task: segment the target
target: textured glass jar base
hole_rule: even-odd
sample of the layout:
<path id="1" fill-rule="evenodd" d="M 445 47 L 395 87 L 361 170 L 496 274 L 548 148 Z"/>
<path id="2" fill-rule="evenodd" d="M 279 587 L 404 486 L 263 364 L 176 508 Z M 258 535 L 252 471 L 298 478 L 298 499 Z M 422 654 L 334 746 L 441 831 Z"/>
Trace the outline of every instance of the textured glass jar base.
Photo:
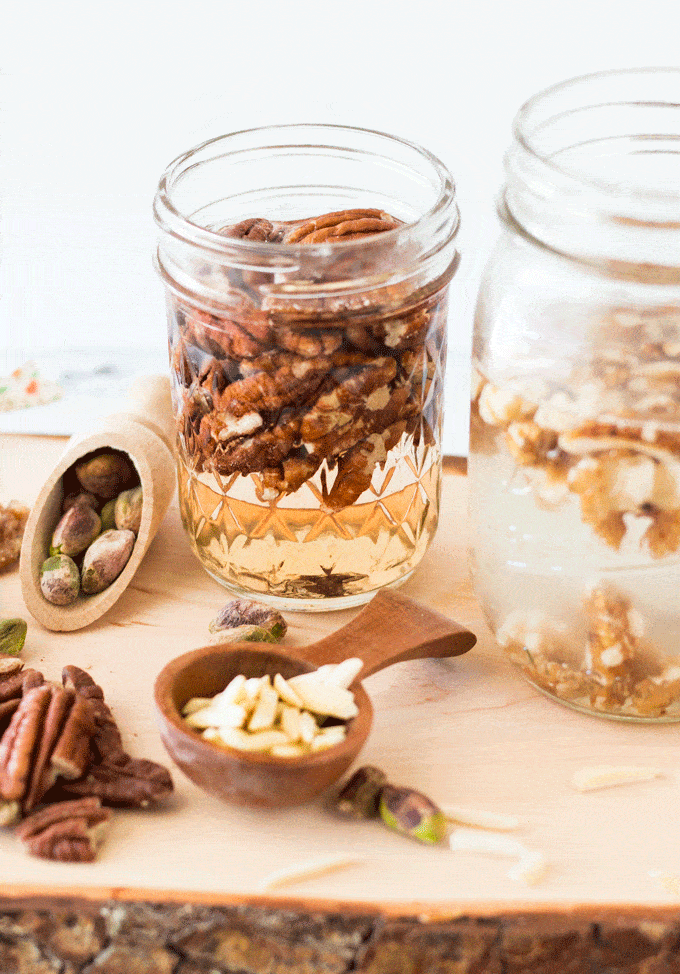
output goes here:
<path id="1" fill-rule="evenodd" d="M 559 696 L 532 680 L 525 672 L 521 671 L 527 683 L 540 692 L 549 699 L 563 705 L 576 712 L 592 716 L 633 724 L 643 724 L 676 723 L 680 722 L 680 701 L 677 712 L 667 712 L 660 716 L 650 716 L 646 717 L 627 713 L 595 709 L 586 701 L 580 701 L 576 699 L 567 699 Z"/>
<path id="2" fill-rule="evenodd" d="M 324 482 L 333 475 L 325 467 L 294 493 L 265 501 L 257 498 L 261 490 L 256 476 L 219 478 L 212 474 L 194 472 L 180 459 L 178 469 L 180 512 L 192 549 L 210 575 L 233 592 L 255 598 L 289 610 L 326 611 L 351 607 L 368 601 L 379 589 L 404 582 L 421 560 L 436 531 L 438 516 L 441 476 L 440 451 L 422 444 L 414 449 L 401 444 L 388 457 L 383 469 L 377 470 L 370 486 L 354 505 L 335 511 L 323 508 Z"/>
<path id="3" fill-rule="evenodd" d="M 339 611 L 362 606 L 368 602 L 383 588 L 397 588 L 404 584 L 412 575 L 413 571 L 408 572 L 391 584 L 350 596 L 342 597 L 289 598 L 257 592 L 231 584 L 202 564 L 204 568 L 211 577 L 228 591 L 238 598 L 253 598 L 280 611 L 291 612 L 326 612 Z"/>

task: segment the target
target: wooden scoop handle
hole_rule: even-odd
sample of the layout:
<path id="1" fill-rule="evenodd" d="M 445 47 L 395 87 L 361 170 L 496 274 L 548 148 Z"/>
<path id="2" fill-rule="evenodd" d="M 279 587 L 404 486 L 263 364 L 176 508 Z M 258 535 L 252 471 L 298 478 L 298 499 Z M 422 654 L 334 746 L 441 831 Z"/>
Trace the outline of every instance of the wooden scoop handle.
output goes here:
<path id="1" fill-rule="evenodd" d="M 166 376 L 158 374 L 138 377 L 132 384 L 124 407 L 125 413 L 132 416 L 161 437 L 170 450 L 174 453 L 176 430 L 173 414 L 170 379 Z"/>
<path id="2" fill-rule="evenodd" d="M 383 590 L 349 623 L 329 636 L 300 650 L 296 647 L 295 653 L 317 666 L 327 663 L 337 663 L 349 657 L 360 657 L 365 663 L 359 675 L 361 679 L 391 664 L 411 659 L 456 656 L 465 653 L 476 644 L 476 636 L 450 619 L 404 596 L 389 590 Z"/>

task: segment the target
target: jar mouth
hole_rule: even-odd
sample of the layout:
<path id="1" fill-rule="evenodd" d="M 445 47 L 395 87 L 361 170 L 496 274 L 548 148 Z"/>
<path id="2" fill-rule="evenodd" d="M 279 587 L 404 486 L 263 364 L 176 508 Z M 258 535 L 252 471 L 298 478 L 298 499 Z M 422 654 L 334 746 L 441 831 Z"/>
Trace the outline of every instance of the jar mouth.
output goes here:
<path id="1" fill-rule="evenodd" d="M 272 212 L 264 212 L 268 202 L 275 211 L 287 190 L 290 203 L 319 197 L 318 211 L 300 213 L 297 219 L 308 218 L 350 205 L 323 208 L 322 200 L 336 194 L 356 198 L 355 206 L 367 205 L 370 194 L 348 180 L 343 184 L 327 182 L 317 187 L 300 182 L 286 184 L 284 174 L 280 185 L 245 187 L 244 176 L 250 162 L 263 173 L 267 155 L 284 162 L 287 173 L 296 157 L 307 169 L 316 152 L 321 162 L 338 157 L 337 173 L 348 172 L 363 158 L 396 177 L 395 183 L 411 181 L 422 188 L 421 198 L 431 197 L 431 203 L 412 220 L 404 220 L 398 212 L 390 214 L 403 220 L 403 226 L 379 234 L 383 247 L 399 247 L 404 240 L 422 240 L 424 253 L 446 246 L 457 233 L 459 222 L 454 182 L 446 166 L 433 153 L 409 141 L 374 130 L 331 124 L 296 123 L 246 129 L 213 138 L 186 151 L 170 163 L 160 179 L 154 202 L 154 219 L 163 232 L 184 243 L 195 246 L 221 260 L 289 270 L 302 259 L 322 259 L 332 253 L 366 255 L 375 244 L 376 236 L 344 241 L 337 239 L 332 243 L 281 244 L 226 237 L 215 228 L 220 222 L 213 219 L 222 204 L 223 211 L 233 210 L 233 216 L 221 223 L 222 227 L 249 217 L 272 218 Z M 198 186 L 201 167 L 214 167 L 221 163 L 226 175 L 236 177 L 228 195 L 219 200 L 198 202 L 197 189 L 192 192 L 190 185 L 193 180 Z M 375 205 L 391 212 L 379 199 Z"/>
<path id="2" fill-rule="evenodd" d="M 523 235 L 551 251 L 598 267 L 608 273 L 663 283 L 676 280 L 679 268 L 680 194 L 680 69 L 654 67 L 601 72 L 568 80 L 538 93 L 525 103 L 514 118 L 512 144 L 505 157 L 506 185 L 498 208 L 502 219 Z"/>
<path id="3" fill-rule="evenodd" d="M 513 134 L 516 143 L 538 167 L 543 168 L 545 177 L 574 183 L 599 194 L 615 208 L 623 195 L 636 195 L 647 201 L 680 208 L 680 68 L 651 67 L 599 72 L 574 78 L 550 87 L 536 94 L 521 107 L 514 119 Z"/>

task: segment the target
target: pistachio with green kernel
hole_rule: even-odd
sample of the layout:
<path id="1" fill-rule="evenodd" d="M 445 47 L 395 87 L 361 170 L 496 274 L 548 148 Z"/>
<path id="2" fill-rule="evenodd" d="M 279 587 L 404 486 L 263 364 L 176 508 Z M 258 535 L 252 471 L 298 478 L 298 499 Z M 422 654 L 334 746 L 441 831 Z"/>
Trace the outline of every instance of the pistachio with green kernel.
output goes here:
<path id="1" fill-rule="evenodd" d="M 86 551 L 83 560 L 81 586 L 84 594 L 96 594 L 107 588 L 122 572 L 130 557 L 135 543 L 135 533 L 129 530 L 119 530 L 113 529 L 105 532 L 93 541 Z"/>
<path id="2" fill-rule="evenodd" d="M 50 550 L 50 555 L 62 554 L 74 557 L 82 553 L 101 532 L 101 519 L 94 509 L 85 503 L 75 503 L 62 516 L 53 533 Z"/>
<path id="3" fill-rule="evenodd" d="M 116 528 L 115 517 L 116 498 L 106 501 L 100 513 L 101 527 L 102 532 Z"/>
<path id="4" fill-rule="evenodd" d="M 426 796 L 410 788 L 392 786 L 388 784 L 381 789 L 379 804 L 380 816 L 386 825 L 396 831 L 428 844 L 437 844 L 445 838 L 447 829 L 445 816 L 441 810 Z"/>
<path id="5" fill-rule="evenodd" d="M 18 656 L 23 648 L 27 632 L 27 624 L 23 619 L 17 618 L 12 619 L 0 620 L 0 654 L 7 656 Z"/>
<path id="6" fill-rule="evenodd" d="M 103 499 L 110 499 L 115 497 L 132 482 L 136 479 L 133 468 L 129 460 L 122 453 L 105 452 L 81 461 L 75 465 L 75 472 L 78 480 L 85 491 L 92 493 Z"/>
<path id="7" fill-rule="evenodd" d="M 114 513 L 115 527 L 121 530 L 132 530 L 137 536 L 141 523 L 143 503 L 143 488 L 139 486 L 120 493 L 115 501 Z"/>
<path id="8" fill-rule="evenodd" d="M 77 599 L 80 589 L 80 574 L 77 566 L 71 557 L 63 554 L 59 554 L 50 557 L 42 563 L 40 575 L 40 586 L 42 594 L 50 603 L 63 606 L 72 604 Z"/>
<path id="9" fill-rule="evenodd" d="M 267 606 L 255 601 L 243 599 L 236 599 L 226 604 L 209 625 L 209 632 L 220 637 L 219 641 L 254 641 L 275 643 L 283 638 L 287 630 L 287 625 L 281 614 Z"/>

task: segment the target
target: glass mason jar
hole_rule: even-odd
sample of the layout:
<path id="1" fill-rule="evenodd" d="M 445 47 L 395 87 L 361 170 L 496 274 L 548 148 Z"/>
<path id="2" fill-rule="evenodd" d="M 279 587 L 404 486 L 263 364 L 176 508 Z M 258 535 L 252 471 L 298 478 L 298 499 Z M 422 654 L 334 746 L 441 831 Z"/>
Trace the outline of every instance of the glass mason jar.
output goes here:
<path id="1" fill-rule="evenodd" d="M 499 208 L 504 230 L 483 277 L 477 307 L 474 344 L 470 469 L 473 574 L 477 593 L 499 645 L 535 687 L 577 709 L 629 720 L 680 720 L 680 266 L 680 71 L 652 69 L 598 74 L 566 82 L 532 98 L 518 113 L 505 163 L 507 179 Z"/>
<path id="2" fill-rule="evenodd" d="M 379 588 L 405 580 L 421 559 L 437 527 L 441 471 L 440 444 L 448 287 L 458 261 L 455 240 L 459 220 L 451 177 L 440 161 L 422 148 L 384 134 L 341 126 L 291 125 L 239 132 L 209 141 L 174 160 L 161 178 L 153 209 L 161 232 L 156 262 L 166 288 L 178 450 L 180 512 L 193 550 L 209 573 L 229 589 L 290 609 L 342 609 L 368 600 Z"/>

